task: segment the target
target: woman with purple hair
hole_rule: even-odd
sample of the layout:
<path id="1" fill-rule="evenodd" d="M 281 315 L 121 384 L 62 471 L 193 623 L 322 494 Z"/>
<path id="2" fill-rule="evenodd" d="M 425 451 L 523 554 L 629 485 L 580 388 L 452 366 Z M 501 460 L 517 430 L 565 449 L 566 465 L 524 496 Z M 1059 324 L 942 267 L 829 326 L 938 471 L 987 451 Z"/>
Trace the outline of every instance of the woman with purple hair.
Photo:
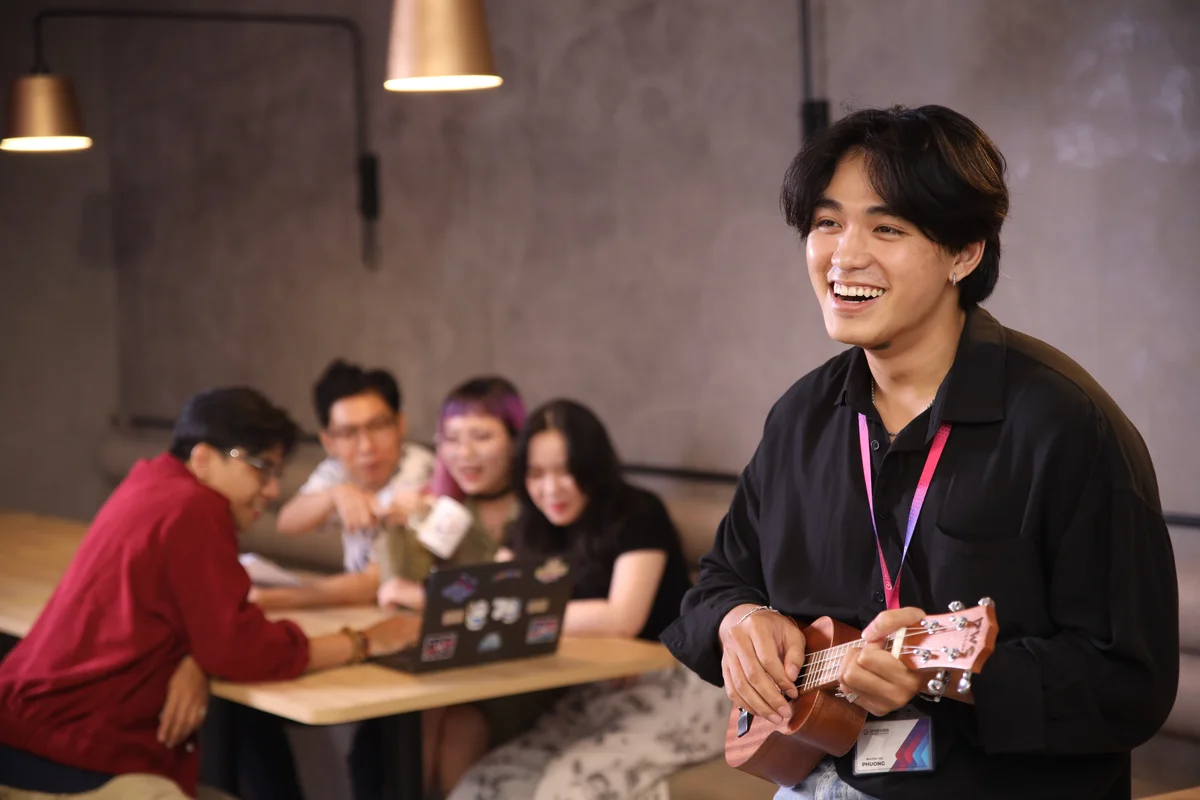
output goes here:
<path id="1" fill-rule="evenodd" d="M 516 515 L 517 505 L 511 479 L 513 444 L 525 420 L 525 408 L 519 393 L 510 382 L 497 376 L 473 378 L 453 390 L 442 403 L 437 426 L 437 460 L 431 483 L 425 493 L 426 502 L 445 495 L 462 503 L 471 513 L 473 524 L 449 560 L 439 559 L 418 541 L 416 533 L 407 526 L 392 529 L 381 544 L 379 604 L 384 607 L 401 606 L 418 610 L 424 606 L 423 584 L 431 568 L 448 563 L 461 564 L 493 561 L 501 547 L 506 530 Z"/>
<path id="2" fill-rule="evenodd" d="M 443 495 L 463 503 L 474 521 L 450 559 L 440 559 L 418 541 L 416 533 L 408 526 L 390 528 L 381 540 L 379 556 L 381 586 L 377 598 L 383 608 L 399 606 L 420 610 L 425 604 L 423 583 L 433 566 L 489 562 L 501 555 L 503 540 L 518 511 L 512 478 L 513 446 L 525 420 L 525 407 L 515 386 L 501 377 L 478 377 L 455 388 L 442 403 L 436 430 L 437 458 L 434 474 L 422 500 L 427 503 Z M 422 715 L 424 778 L 426 789 L 433 796 L 448 794 L 463 773 L 493 746 L 526 730 L 550 700 L 540 693 L 426 711 Z"/>

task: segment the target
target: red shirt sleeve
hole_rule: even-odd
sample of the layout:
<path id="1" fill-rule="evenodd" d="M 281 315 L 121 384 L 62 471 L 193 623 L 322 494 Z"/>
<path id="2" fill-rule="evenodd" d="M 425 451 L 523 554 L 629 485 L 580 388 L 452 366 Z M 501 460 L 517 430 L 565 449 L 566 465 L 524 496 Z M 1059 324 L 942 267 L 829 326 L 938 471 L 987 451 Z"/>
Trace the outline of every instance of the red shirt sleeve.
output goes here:
<path id="1" fill-rule="evenodd" d="M 239 562 L 235 529 L 226 509 L 198 509 L 193 506 L 185 510 L 174 520 L 167 545 L 169 580 L 186 629 L 190 653 L 207 675 L 240 683 L 292 679 L 305 672 L 309 657 L 308 637 L 291 621 L 269 622 L 258 606 L 247 601 L 251 581 Z"/>

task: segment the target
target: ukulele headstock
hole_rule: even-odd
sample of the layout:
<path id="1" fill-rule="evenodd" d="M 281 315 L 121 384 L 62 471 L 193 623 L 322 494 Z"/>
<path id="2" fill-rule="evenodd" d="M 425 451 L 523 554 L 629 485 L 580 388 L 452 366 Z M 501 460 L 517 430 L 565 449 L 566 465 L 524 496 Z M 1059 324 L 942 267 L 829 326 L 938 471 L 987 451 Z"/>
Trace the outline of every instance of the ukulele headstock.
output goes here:
<path id="1" fill-rule="evenodd" d="M 949 605 L 950 613 L 926 616 L 915 626 L 908 628 L 904 633 L 902 641 L 892 643 L 894 655 L 914 671 L 935 673 L 928 681 L 922 693 L 928 699 L 937 701 L 947 694 L 966 698 L 970 693 L 972 674 L 979 672 L 994 650 L 998 629 L 994 602 L 989 598 L 982 598 L 974 608 L 966 609 L 962 603 L 955 601 Z"/>

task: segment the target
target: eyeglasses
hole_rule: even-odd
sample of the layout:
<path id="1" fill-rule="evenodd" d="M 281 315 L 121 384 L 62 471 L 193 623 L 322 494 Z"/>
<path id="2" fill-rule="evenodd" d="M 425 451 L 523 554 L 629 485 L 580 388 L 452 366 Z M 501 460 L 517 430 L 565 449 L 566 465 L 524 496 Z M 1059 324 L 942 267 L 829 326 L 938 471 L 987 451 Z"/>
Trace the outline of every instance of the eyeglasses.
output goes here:
<path id="1" fill-rule="evenodd" d="M 264 485 L 268 484 L 273 480 L 279 481 L 282 476 L 283 464 L 277 463 L 253 456 L 239 449 L 235 448 L 226 452 L 230 457 L 243 462 L 257 470 Z"/>
<path id="2" fill-rule="evenodd" d="M 369 439 L 377 439 L 394 430 L 397 424 L 397 418 L 388 416 L 382 416 L 373 419 L 362 425 L 341 426 L 328 429 L 327 433 L 332 439 L 350 442 L 356 441 L 364 432 Z"/>

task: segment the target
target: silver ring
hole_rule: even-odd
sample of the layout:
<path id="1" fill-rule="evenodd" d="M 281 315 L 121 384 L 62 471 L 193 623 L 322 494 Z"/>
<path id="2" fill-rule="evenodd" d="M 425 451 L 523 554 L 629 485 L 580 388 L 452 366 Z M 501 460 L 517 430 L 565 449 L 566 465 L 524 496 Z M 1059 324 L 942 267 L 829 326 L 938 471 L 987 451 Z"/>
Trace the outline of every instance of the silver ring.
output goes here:
<path id="1" fill-rule="evenodd" d="M 857 693 L 851 692 L 845 696 L 846 701 L 854 705 L 858 697 Z"/>

